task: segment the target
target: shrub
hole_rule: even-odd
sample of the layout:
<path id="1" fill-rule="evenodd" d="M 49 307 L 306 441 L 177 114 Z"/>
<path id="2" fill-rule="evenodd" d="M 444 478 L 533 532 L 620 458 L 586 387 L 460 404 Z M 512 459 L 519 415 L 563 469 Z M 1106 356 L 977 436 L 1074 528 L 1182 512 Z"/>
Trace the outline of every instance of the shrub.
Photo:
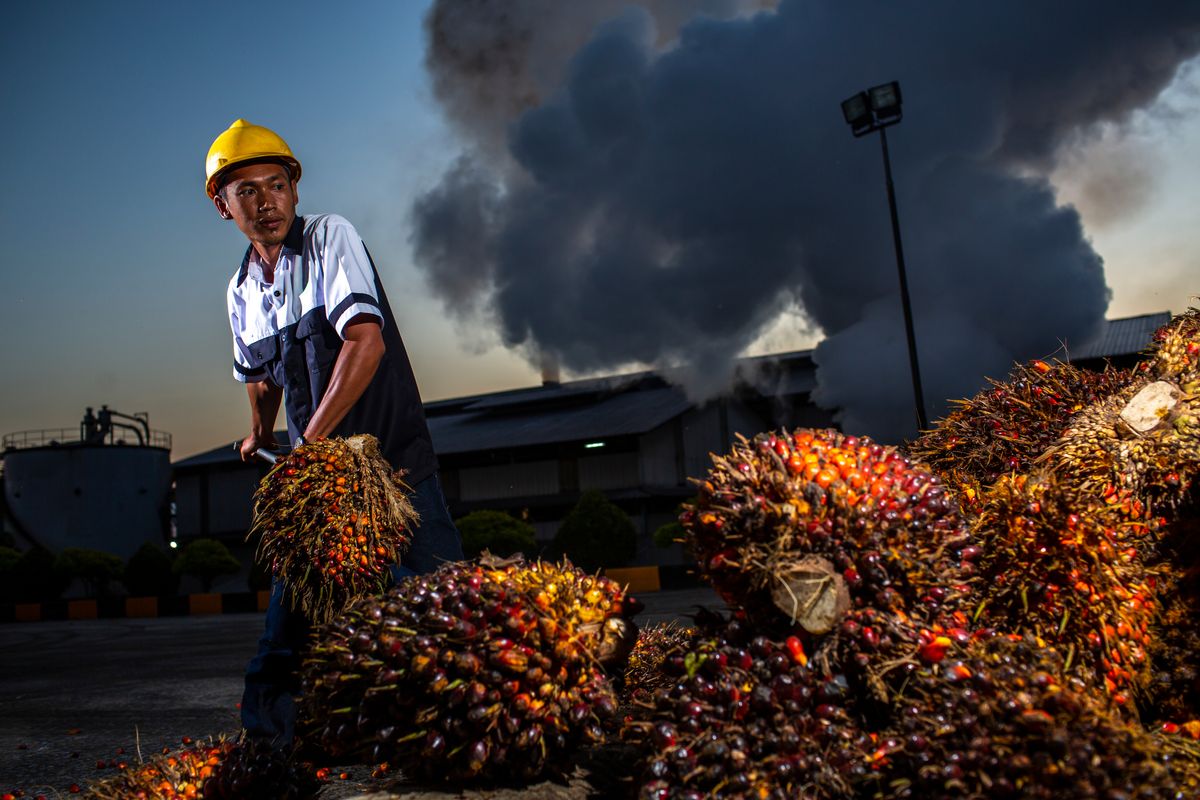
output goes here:
<path id="1" fill-rule="evenodd" d="M 174 571 L 180 575 L 190 575 L 199 579 L 205 592 L 210 592 L 214 582 L 219 576 L 237 574 L 241 569 L 241 563 L 235 558 L 224 544 L 214 539 L 200 538 L 188 543 L 174 563 Z"/>
<path id="2" fill-rule="evenodd" d="M 273 577 L 273 575 L 268 565 L 255 556 L 251 561 L 247 577 L 247 583 L 248 589 L 252 592 L 271 589 Z"/>
<path id="3" fill-rule="evenodd" d="M 583 493 L 577 504 L 563 521 L 554 540 L 555 549 L 562 555 L 566 555 L 576 566 L 588 571 L 627 564 L 636 554 L 636 530 L 629 516 L 596 489 Z"/>
<path id="4" fill-rule="evenodd" d="M 153 543 L 147 542 L 131 557 L 124 570 L 123 583 L 131 596 L 162 596 L 174 594 L 178 589 L 179 577 L 173 570 L 172 560 L 169 555 Z"/>
<path id="5" fill-rule="evenodd" d="M 120 558 L 112 554 L 92 549 L 82 548 L 66 548 L 59 553 L 53 564 L 53 571 L 67 581 L 78 579 L 83 583 L 87 597 L 100 597 L 108 595 L 110 582 L 121 577 L 124 570 L 124 563 Z"/>
<path id="6" fill-rule="evenodd" d="M 12 602 L 16 600 L 14 588 L 17 577 L 16 567 L 20 560 L 22 554 L 14 548 L 6 546 L 0 546 L 0 602 Z"/>
<path id="7" fill-rule="evenodd" d="M 5 596 L 16 602 L 44 602 L 58 599 L 71 580 L 60 575 L 54 569 L 55 557 L 51 552 L 40 546 L 35 546 L 22 553 L 14 568 L 11 583 L 5 587 Z"/>
<path id="8" fill-rule="evenodd" d="M 464 553 L 469 558 L 477 557 L 484 549 L 497 556 L 510 556 L 519 552 L 530 556 L 534 555 L 537 547 L 533 528 L 525 522 L 500 511 L 482 510 L 468 514 L 455 522 L 462 537 Z"/>
<path id="9" fill-rule="evenodd" d="M 6 582 L 10 579 L 21 556 L 20 552 L 13 547 L 0 545 L 0 574 Z"/>
<path id="10" fill-rule="evenodd" d="M 667 548 L 683 540 L 685 535 L 684 527 L 677 521 L 673 521 L 662 525 L 656 529 L 653 535 L 653 540 L 656 546 L 662 548 Z"/>

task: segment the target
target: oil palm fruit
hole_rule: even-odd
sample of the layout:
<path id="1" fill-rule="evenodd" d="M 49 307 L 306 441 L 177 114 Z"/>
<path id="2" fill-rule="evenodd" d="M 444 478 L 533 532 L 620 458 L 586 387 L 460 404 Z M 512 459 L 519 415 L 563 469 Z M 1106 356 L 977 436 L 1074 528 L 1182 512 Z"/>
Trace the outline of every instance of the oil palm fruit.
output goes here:
<path id="1" fill-rule="evenodd" d="M 1144 555 L 1152 543 L 1153 532 L 1143 506 L 1126 492 L 1112 490 L 1084 506 L 1078 500 L 1069 475 L 1042 469 L 1032 475 L 1004 476 L 989 492 L 975 528 L 976 541 L 982 552 L 978 562 L 980 599 L 974 615 L 980 623 L 1008 632 L 1030 632 L 1064 648 L 1072 663 L 1092 672 L 1119 704 L 1126 704 L 1131 690 L 1145 685 L 1148 675 L 1146 648 L 1151 624 L 1158 607 L 1154 575 L 1146 566 Z"/>
<path id="2" fill-rule="evenodd" d="M 260 535 L 257 558 L 283 580 L 291 603 L 317 622 L 327 621 L 355 598 L 383 590 L 391 581 L 389 569 L 406 552 L 417 516 L 407 497 L 408 488 L 382 456 L 376 438 L 363 434 L 346 438 L 321 439 L 304 444 L 279 459 L 256 491 L 251 536 Z"/>
<path id="3" fill-rule="evenodd" d="M 574 749 L 604 738 L 602 724 L 616 713 L 615 694 L 605 668 L 620 674 L 636 638 L 636 629 L 628 619 L 636 607 L 613 580 L 584 573 L 565 561 L 558 564 L 484 558 L 476 561 L 451 563 L 430 574 L 406 579 L 382 596 L 361 598 L 320 631 L 303 669 L 302 735 L 320 744 L 335 758 L 343 755 L 373 763 L 386 762 L 415 777 L 456 782 L 532 780 L 562 767 Z"/>
<path id="4" fill-rule="evenodd" d="M 881 609 L 894 608 L 932 618 L 955 609 L 968 589 L 960 579 L 964 563 L 979 554 L 968 542 L 965 522 L 938 478 L 905 458 L 897 449 L 828 429 L 760 434 L 751 441 L 740 438 L 728 455 L 716 456 L 707 480 L 699 481 L 698 499 L 680 515 L 690 549 L 698 559 L 700 572 L 732 607 L 743 608 L 755 624 L 785 630 L 797 625 L 813 635 L 828 632 L 853 607 L 869 604 Z"/>
<path id="5" fill-rule="evenodd" d="M 1100 492 L 1122 491 L 1154 511 L 1169 509 L 1185 497 L 1200 464 L 1200 311 L 1192 308 L 1156 333 L 1152 351 L 1144 363 L 1148 365 L 1139 380 L 1080 415 L 1043 458 L 1054 467 L 1071 472 L 1081 502 Z"/>
<path id="6" fill-rule="evenodd" d="M 797 635 L 779 641 L 758 634 L 743 620 L 735 618 L 722 630 L 703 632 L 693 642 L 681 641 L 665 655 L 660 667 L 669 682 L 634 700 L 622 737 L 637 749 L 637 797 L 652 800 L 715 798 L 850 798 L 855 774 L 861 770 L 873 748 L 870 738 L 853 724 L 845 706 L 850 696 L 844 676 L 815 671 Z"/>
<path id="7" fill-rule="evenodd" d="M 1200 506 L 1192 499 L 1180 507 L 1178 515 L 1167 525 L 1162 548 L 1164 567 L 1159 577 L 1161 584 L 1162 610 L 1152 625 L 1147 650 L 1151 665 L 1151 679 L 1145 693 L 1138 697 L 1141 721 L 1149 726 L 1159 725 L 1186 736 L 1200 736 L 1200 600 Z"/>
<path id="8" fill-rule="evenodd" d="M 1014 367 L 1004 382 L 989 379 L 990 386 L 968 399 L 953 401 L 956 407 L 934 427 L 906 446 L 906 452 L 938 474 L 956 495 L 965 511 L 975 510 L 983 490 L 1004 474 L 1027 472 L 1036 458 L 1060 437 L 1067 425 L 1081 410 L 1131 384 L 1138 372 L 1109 367 L 1100 373 L 1057 361 L 1034 360 Z"/>
<path id="9" fill-rule="evenodd" d="M 670 683 L 672 678 L 661 668 L 667 655 L 696 639 L 699 634 L 696 628 L 680 625 L 674 621 L 642 628 L 638 633 L 638 638 L 630 654 L 618 693 L 620 704 L 624 707 L 636 699 L 645 697 L 657 689 Z"/>
<path id="10" fill-rule="evenodd" d="M 896 698 L 892 723 L 878 734 L 880 749 L 872 757 L 874 772 L 862 785 L 859 796 L 887 798 L 1174 798 L 1181 781 L 1196 783 L 1196 760 L 1172 758 L 1161 744 L 1136 725 L 1112 716 L 1103 697 L 1066 673 L 1062 654 L 1031 635 L 995 635 L 976 639 L 946 659 L 910 670 Z"/>
<path id="11" fill-rule="evenodd" d="M 278 800 L 297 800 L 316 796 L 322 785 L 310 765 L 298 763 L 289 750 L 275 747 L 266 740 L 244 738 L 230 749 L 203 785 L 203 800 L 249 800 L 269 797 Z"/>
<path id="12" fill-rule="evenodd" d="M 298 800 L 315 796 L 320 784 L 306 767 L 296 763 L 288 752 L 271 748 L 267 743 L 248 740 L 236 742 L 218 738 L 205 743 L 198 743 L 157 755 L 138 765 L 129 767 L 114 776 L 91 784 L 82 795 L 88 800 L 249 800 L 271 798 L 278 800 Z"/>

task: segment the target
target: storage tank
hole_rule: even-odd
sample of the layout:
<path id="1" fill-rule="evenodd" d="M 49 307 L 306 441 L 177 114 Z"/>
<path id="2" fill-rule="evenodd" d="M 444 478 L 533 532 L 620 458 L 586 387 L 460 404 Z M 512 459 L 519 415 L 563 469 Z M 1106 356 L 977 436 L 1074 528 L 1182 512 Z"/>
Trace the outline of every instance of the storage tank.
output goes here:
<path id="1" fill-rule="evenodd" d="M 169 533 L 170 435 L 149 429 L 147 414 L 125 415 L 102 407 L 98 415 L 89 408 L 77 434 L 73 429 L 46 429 L 9 434 L 3 438 L 4 491 L 7 510 L 21 535 L 55 553 L 67 547 L 83 547 L 104 551 L 126 559 L 147 541 L 163 545 Z"/>

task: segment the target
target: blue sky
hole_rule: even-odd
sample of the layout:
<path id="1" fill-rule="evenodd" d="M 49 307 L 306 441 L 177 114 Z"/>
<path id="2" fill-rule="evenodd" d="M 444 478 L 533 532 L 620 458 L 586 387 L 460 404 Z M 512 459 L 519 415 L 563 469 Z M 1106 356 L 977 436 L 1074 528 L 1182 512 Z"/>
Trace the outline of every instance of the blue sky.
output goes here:
<path id="1" fill-rule="evenodd" d="M 472 367 L 448 332 L 427 333 L 442 314 L 421 296 L 423 282 L 408 268 L 405 213 L 415 188 L 433 182 L 452 153 L 423 76 L 422 2 L 291 3 L 287 4 L 122 2 L 49 2 L 26 4 L 7 15 L 0 51 L 4 72 L 1 179 L 8 190 L 0 200 L 5 290 L 0 371 L 7 379 L 0 405 L 0 428 L 5 433 L 31 428 L 74 426 L 88 405 L 149 412 L 152 426 L 174 433 L 176 458 L 243 435 L 245 392 L 230 377 L 230 346 L 223 299 L 224 287 L 246 244 L 232 224 L 219 221 L 203 191 L 203 158 L 212 139 L 238 116 L 271 127 L 289 139 L 304 165 L 300 211 L 336 211 L 355 222 L 380 264 L 427 396 L 446 396 L 473 390 L 460 371 L 479 372 L 480 387 L 529 383 L 533 375 L 515 359 L 501 366 Z"/>
<path id="2" fill-rule="evenodd" d="M 411 263 L 407 215 L 414 195 L 434 184 L 458 150 L 429 89 L 422 63 L 424 2 L 281 3 L 132 1 L 100 3 L 80 1 L 26 3 L 9 9 L 0 36 L 1 95 L 5 121 L 0 128 L 0 238 L 4 289 L 0 357 L 0 432 L 76 425 L 86 405 L 149 413 L 152 426 L 174 434 L 176 459 L 241 437 L 246 426 L 245 393 L 230 377 L 230 348 L 223 289 L 246 244 L 234 226 L 218 219 L 203 191 L 203 158 L 213 137 L 238 116 L 271 127 L 287 138 L 304 165 L 300 212 L 336 211 L 355 223 L 378 262 L 425 397 L 432 399 L 534 384 L 539 374 L 515 355 L 502 350 L 489 330 L 463 330 L 449 322 Z M 1198 284 L 1195 186 L 1200 185 L 1199 69 L 1191 68 L 1150 112 L 1088 145 L 1055 175 L 1062 201 L 1077 202 L 1114 291 L 1109 317 L 1186 308 Z M 1120 192 L 1124 176 L 1105 172 L 1112 163 L 1136 163 L 1146 187 L 1136 208 L 1110 220 L 1100 202 L 1106 192 Z M 785 315 L 755 346 L 759 352 L 810 346 L 799 317 Z"/>

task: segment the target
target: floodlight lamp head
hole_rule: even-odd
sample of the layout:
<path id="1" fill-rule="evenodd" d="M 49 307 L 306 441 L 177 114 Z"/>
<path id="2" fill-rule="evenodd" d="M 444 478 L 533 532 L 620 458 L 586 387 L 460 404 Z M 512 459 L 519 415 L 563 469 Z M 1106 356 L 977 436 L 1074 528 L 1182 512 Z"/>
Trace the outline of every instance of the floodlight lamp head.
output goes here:
<path id="1" fill-rule="evenodd" d="M 872 129 L 874 119 L 871 109 L 867 92 L 860 92 L 842 102 L 842 108 L 844 119 L 850 126 L 855 136 L 860 136 Z"/>
<path id="2" fill-rule="evenodd" d="M 898 121 L 902 113 L 901 109 L 902 99 L 899 83 L 894 81 L 889 83 L 876 86 L 867 90 L 871 110 L 880 122 Z"/>

